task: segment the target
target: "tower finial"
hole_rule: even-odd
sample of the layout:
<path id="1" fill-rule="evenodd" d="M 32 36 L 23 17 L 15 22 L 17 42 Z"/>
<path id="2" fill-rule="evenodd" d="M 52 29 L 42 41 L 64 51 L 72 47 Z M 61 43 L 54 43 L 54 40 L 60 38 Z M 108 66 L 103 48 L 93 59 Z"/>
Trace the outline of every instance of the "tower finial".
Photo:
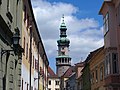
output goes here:
<path id="1" fill-rule="evenodd" d="M 61 20 L 62 18 L 62 21 L 60 27 L 60 28 L 65 29 L 67 29 L 64 21 L 64 15 L 63 13 Z"/>
<path id="2" fill-rule="evenodd" d="M 62 23 L 64 23 L 64 13 L 62 17 L 63 18 Z"/>

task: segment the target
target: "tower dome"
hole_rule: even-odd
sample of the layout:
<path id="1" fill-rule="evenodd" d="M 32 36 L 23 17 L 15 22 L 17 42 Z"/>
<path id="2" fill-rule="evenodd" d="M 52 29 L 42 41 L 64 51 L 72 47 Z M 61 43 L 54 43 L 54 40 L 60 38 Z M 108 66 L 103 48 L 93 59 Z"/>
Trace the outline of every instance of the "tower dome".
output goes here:
<path id="1" fill-rule="evenodd" d="M 62 37 L 57 41 L 58 45 L 64 45 L 69 46 L 70 40 L 69 39 L 65 37 Z"/>

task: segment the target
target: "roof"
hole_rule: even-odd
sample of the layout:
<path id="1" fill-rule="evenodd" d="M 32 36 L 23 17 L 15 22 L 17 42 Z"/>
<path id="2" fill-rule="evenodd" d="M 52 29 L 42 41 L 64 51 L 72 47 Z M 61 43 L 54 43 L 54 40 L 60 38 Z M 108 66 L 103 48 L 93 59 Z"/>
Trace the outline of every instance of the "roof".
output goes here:
<path id="1" fill-rule="evenodd" d="M 85 63 L 86 62 L 78 62 L 80 63 L 76 63 L 75 66 L 83 67 Z"/>
<path id="2" fill-rule="evenodd" d="M 104 45 L 103 47 L 101 47 L 91 52 L 90 53 L 87 57 L 85 61 L 85 66 L 82 70 L 82 72 L 85 68 L 87 63 L 89 63 L 91 59 L 92 58 L 102 50 L 104 49 Z"/>
<path id="3" fill-rule="evenodd" d="M 71 66 L 63 75 L 62 77 L 69 77 L 75 72 L 74 67 L 75 69 L 75 66 Z"/>
<path id="4" fill-rule="evenodd" d="M 99 13 L 101 16 L 102 12 L 102 11 L 106 3 L 111 3 L 111 0 L 108 0 L 104 1 L 100 9 Z"/>
<path id="5" fill-rule="evenodd" d="M 48 77 L 50 77 L 54 78 L 58 77 L 51 68 L 51 67 L 48 66 Z"/>

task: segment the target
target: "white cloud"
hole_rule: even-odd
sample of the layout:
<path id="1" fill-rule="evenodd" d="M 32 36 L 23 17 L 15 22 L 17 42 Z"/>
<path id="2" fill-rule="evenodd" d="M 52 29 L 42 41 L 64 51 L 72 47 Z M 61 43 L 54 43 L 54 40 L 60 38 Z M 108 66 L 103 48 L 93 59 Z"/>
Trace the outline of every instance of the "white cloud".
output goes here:
<path id="1" fill-rule="evenodd" d="M 58 3 L 54 2 L 55 3 L 50 3 L 44 0 L 32 0 L 33 8 L 35 16 L 39 29 L 41 35 L 44 43 L 46 52 L 48 55 L 48 59 L 51 58 L 53 58 L 54 60 L 52 61 L 55 61 L 55 58 L 57 55 L 57 43 L 56 43 L 59 38 L 59 28 L 61 21 L 62 14 L 66 15 L 65 16 L 65 22 L 68 30 L 67 31 L 68 37 L 70 40 L 71 41 L 70 46 L 70 54 L 75 63 L 76 62 L 80 61 L 80 60 L 82 56 L 84 60 L 85 59 L 89 52 L 94 50 L 98 48 L 103 45 L 103 40 L 102 31 L 99 25 L 99 22 L 93 18 L 87 18 L 78 19 L 74 14 L 78 12 L 80 12 L 80 10 L 76 7 L 71 4 L 59 2 Z M 51 60 L 48 61 L 52 62 Z"/>

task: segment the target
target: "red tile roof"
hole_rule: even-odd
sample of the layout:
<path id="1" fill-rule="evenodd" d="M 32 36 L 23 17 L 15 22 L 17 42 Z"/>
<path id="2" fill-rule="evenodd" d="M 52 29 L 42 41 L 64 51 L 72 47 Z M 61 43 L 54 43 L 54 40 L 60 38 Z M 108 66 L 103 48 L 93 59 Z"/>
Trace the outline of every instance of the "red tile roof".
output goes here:
<path id="1" fill-rule="evenodd" d="M 48 77 L 54 77 L 52 78 L 57 77 L 58 77 L 50 67 L 48 65 Z"/>

